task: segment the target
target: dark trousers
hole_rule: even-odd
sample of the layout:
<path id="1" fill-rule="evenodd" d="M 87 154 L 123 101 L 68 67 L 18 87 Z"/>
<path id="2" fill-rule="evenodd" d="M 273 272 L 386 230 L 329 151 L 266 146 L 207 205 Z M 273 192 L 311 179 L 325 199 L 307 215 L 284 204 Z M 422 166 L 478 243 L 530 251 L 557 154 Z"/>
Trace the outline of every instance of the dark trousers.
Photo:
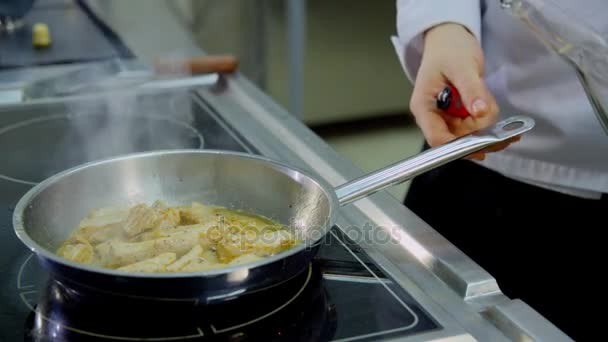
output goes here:
<path id="1" fill-rule="evenodd" d="M 589 200 L 566 195 L 518 182 L 466 160 L 460 160 L 441 167 L 414 179 L 404 203 L 411 210 L 496 278 L 503 293 L 513 299 L 520 298 L 576 341 L 591 340 L 606 327 L 605 316 L 605 293 L 608 289 L 607 281 L 601 280 L 606 274 L 605 253 L 608 249 L 604 237 L 608 228 L 608 199 L 605 195 L 601 200 Z"/>

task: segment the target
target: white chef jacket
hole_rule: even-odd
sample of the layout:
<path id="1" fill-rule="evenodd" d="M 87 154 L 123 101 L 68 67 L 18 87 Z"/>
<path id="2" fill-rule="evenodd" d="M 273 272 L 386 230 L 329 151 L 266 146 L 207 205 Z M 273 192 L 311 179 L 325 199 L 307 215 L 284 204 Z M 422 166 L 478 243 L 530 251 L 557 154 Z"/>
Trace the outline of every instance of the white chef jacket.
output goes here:
<path id="1" fill-rule="evenodd" d="M 413 81 L 420 64 L 423 41 L 422 32 L 439 23 L 452 22 L 462 24 L 479 39 L 485 54 L 485 77 L 489 88 L 498 101 L 501 111 L 499 115 L 501 119 L 518 114 L 526 115 L 535 119 L 536 125 L 534 129 L 523 136 L 522 140 L 501 152 L 488 154 L 486 160 L 478 163 L 488 168 L 518 180 L 564 193 L 587 198 L 599 198 L 604 193 L 608 193 L 608 137 L 601 127 L 573 69 L 558 56 L 543 45 L 518 19 L 514 18 L 501 8 L 499 0 L 397 0 L 397 34 L 392 40 L 407 77 Z M 590 8 L 584 6 L 586 11 L 608 14 L 608 2 L 601 6 L 601 0 L 594 3 L 602 8 Z M 603 15 L 599 23 L 605 25 L 600 31 L 608 33 L 608 15 Z"/>

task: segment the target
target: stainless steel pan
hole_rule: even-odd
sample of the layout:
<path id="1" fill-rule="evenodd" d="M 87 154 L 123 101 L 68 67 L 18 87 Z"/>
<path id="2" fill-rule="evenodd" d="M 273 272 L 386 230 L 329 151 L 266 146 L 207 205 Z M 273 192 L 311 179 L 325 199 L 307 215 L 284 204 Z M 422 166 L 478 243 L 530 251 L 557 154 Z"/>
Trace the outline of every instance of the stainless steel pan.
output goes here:
<path id="1" fill-rule="evenodd" d="M 534 121 L 525 117 L 512 117 L 488 129 L 459 139 L 340 186 L 335 189 L 321 179 L 289 166 L 263 157 L 222 151 L 194 150 L 161 151 L 131 155 L 93 162 L 60 173 L 33 187 L 17 204 L 13 220 L 15 232 L 22 242 L 31 249 L 46 268 L 61 280 L 123 295 L 175 299 L 195 298 L 209 303 L 236 297 L 242 294 L 278 285 L 303 271 L 317 252 L 340 207 L 390 186 L 404 181 L 441 165 L 524 133 L 534 127 Z M 305 243 L 289 250 L 254 263 L 214 270 L 189 273 L 168 273 L 156 274 L 123 272 L 84 265 L 69 261 L 53 253 L 90 209 L 121 204 L 148 203 L 161 199 L 172 205 L 189 203 L 194 201 L 244 210 L 274 219 L 295 229 Z"/>

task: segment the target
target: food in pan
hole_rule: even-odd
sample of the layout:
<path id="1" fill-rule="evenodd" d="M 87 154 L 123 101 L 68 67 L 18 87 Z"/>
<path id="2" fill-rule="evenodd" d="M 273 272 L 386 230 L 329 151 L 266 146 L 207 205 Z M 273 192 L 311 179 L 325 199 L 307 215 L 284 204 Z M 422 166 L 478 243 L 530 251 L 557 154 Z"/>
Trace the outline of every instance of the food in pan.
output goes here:
<path id="1" fill-rule="evenodd" d="M 80 223 L 67 240 L 63 242 L 57 252 L 60 256 L 79 263 L 132 272 L 190 272 L 214 269 L 256 261 L 291 248 L 300 243 L 293 231 L 286 227 L 269 219 L 240 211 L 194 203 L 188 206 L 169 207 L 158 201 L 151 205 L 139 204 L 129 208 L 104 208 L 92 210 Z"/>

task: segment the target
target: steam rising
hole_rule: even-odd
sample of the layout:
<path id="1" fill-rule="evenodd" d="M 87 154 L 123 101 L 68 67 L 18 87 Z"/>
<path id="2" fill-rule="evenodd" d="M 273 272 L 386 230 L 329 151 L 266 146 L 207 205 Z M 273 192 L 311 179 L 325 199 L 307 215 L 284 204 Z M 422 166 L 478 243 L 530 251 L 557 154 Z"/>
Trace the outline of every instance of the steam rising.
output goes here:
<path id="1" fill-rule="evenodd" d="M 71 102 L 67 106 L 67 126 L 63 136 L 63 144 L 67 164 L 66 168 L 79 163 L 132 153 L 156 150 L 188 148 L 199 148 L 203 146 L 203 138 L 193 126 L 194 118 L 190 96 L 186 90 L 141 93 L 125 85 L 124 77 L 100 73 L 96 75 L 89 73 L 87 77 L 89 92 L 93 89 L 102 91 L 98 95 Z M 183 69 L 177 65 L 171 72 L 172 76 L 184 75 Z"/>

